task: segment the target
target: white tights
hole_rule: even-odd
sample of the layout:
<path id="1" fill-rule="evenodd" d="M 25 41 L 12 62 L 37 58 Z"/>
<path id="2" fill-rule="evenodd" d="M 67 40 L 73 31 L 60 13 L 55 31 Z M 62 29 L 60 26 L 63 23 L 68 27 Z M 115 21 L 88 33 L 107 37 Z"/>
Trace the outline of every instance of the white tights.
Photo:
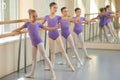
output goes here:
<path id="1" fill-rule="evenodd" d="M 81 63 L 81 61 L 76 48 L 72 37 L 71 34 L 67 37 L 67 40 L 70 45 L 70 46 L 74 52 L 75 55 L 78 61 Z M 65 39 L 66 40 L 63 36 L 63 41 L 65 45 Z M 66 47 L 67 46 L 65 46 L 65 47 Z"/>
<path id="2" fill-rule="evenodd" d="M 78 48 L 78 39 L 79 39 L 81 46 L 84 52 L 85 56 L 89 56 L 88 55 L 86 48 L 86 45 L 85 45 L 83 33 L 80 33 L 78 36 L 75 32 L 74 35 L 74 40 L 76 47 L 77 50 Z"/>
<path id="3" fill-rule="evenodd" d="M 37 47 L 32 46 L 32 66 L 31 73 L 29 74 L 34 75 L 34 73 L 36 65 L 36 60 L 37 48 L 41 54 L 44 58 L 50 68 L 52 75 L 53 76 L 55 76 L 55 71 L 54 73 L 53 67 L 48 57 L 47 56 L 46 52 L 45 51 L 43 43 L 39 43 L 37 46 Z"/>
<path id="4" fill-rule="evenodd" d="M 63 57 L 67 62 L 68 65 L 72 65 L 68 57 L 64 48 L 64 46 L 60 36 L 56 39 L 57 40 L 53 40 L 49 38 L 50 54 L 51 60 L 51 61 L 54 67 L 55 52 L 54 54 L 55 45 L 55 41 L 56 41 L 58 47 L 61 52 Z"/>
<path id="5" fill-rule="evenodd" d="M 108 29 L 113 38 L 116 39 L 118 38 L 116 33 L 115 32 L 114 27 L 112 22 L 109 22 L 107 26 Z"/>
<path id="6" fill-rule="evenodd" d="M 102 27 L 99 27 L 99 38 L 101 42 L 102 40 L 102 29 L 104 32 L 104 37 L 105 37 L 107 41 L 109 41 L 108 37 L 108 33 L 107 28 L 106 26 Z"/>

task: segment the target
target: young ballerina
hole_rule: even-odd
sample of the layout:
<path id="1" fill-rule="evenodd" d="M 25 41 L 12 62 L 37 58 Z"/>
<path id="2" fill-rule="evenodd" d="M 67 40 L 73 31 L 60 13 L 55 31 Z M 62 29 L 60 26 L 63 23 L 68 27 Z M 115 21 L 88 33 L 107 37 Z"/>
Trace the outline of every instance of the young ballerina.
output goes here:
<path id="1" fill-rule="evenodd" d="M 68 11 L 67 7 L 63 7 L 61 8 L 62 18 L 66 19 L 65 18 L 67 19 L 65 20 L 60 19 L 62 20 L 60 20 L 61 28 L 61 34 L 63 38 L 64 43 L 66 39 L 67 40 L 72 48 L 76 57 L 78 61 L 77 66 L 79 67 L 81 63 L 82 66 L 82 63 L 79 56 L 74 44 L 74 42 L 71 34 L 70 33 L 70 29 L 69 31 L 70 24 L 71 22 L 75 22 L 70 16 L 69 18 Z"/>
<path id="2" fill-rule="evenodd" d="M 92 20 L 97 19 L 101 20 L 99 22 L 99 38 L 101 42 L 102 40 L 102 29 L 104 31 L 104 35 L 107 41 L 109 42 L 109 39 L 107 33 L 108 35 L 107 26 L 106 28 L 107 21 L 107 17 L 108 19 L 106 12 L 105 13 L 105 8 L 100 8 L 99 10 L 100 12 L 98 16 L 97 17 L 92 19 Z"/>
<path id="3" fill-rule="evenodd" d="M 114 18 L 116 14 L 117 15 L 120 13 L 115 13 L 111 11 L 111 9 L 110 5 L 108 5 L 105 7 L 107 16 L 109 16 L 110 17 L 111 15 L 111 18 L 107 18 L 107 24 L 106 25 L 110 33 L 114 39 L 115 40 L 119 39 L 118 38 L 117 34 L 116 33 L 113 25 L 112 18 Z"/>
<path id="4" fill-rule="evenodd" d="M 82 24 L 80 23 L 74 23 L 74 34 L 75 32 L 74 36 L 75 38 L 73 39 L 76 39 L 76 35 L 79 40 L 82 46 L 82 48 L 84 52 L 85 58 L 90 59 L 92 58 L 90 57 L 89 56 L 87 52 L 84 40 L 82 30 Z M 85 18 L 80 16 L 81 14 L 81 9 L 80 8 L 76 8 L 75 11 L 76 17 L 72 17 L 74 18 L 72 19 L 79 20 L 82 22 L 83 20 L 83 23 L 88 23 L 90 21 Z M 74 40 L 75 42 L 75 44 L 78 50 L 78 42 Z"/>
<path id="5" fill-rule="evenodd" d="M 62 53 L 62 55 L 67 62 L 68 67 L 70 67 L 73 72 L 75 70 L 70 61 L 66 53 L 64 48 L 63 43 L 59 34 L 59 31 L 57 30 L 52 30 L 54 31 L 49 31 L 48 33 L 49 37 L 49 41 L 50 51 L 50 55 L 51 61 L 54 67 L 55 52 L 54 54 L 55 45 L 55 41 L 56 42 L 59 48 Z M 43 25 L 46 21 L 47 23 L 50 28 L 53 27 L 54 27 L 59 24 L 59 20 L 60 22 L 61 17 L 56 15 L 55 13 L 57 12 L 57 4 L 55 2 L 51 2 L 53 3 L 50 3 L 49 8 L 50 6 L 50 15 L 45 16 L 45 18 L 43 23 Z M 47 70 L 49 70 L 49 68 L 44 69 Z"/>
<path id="6" fill-rule="evenodd" d="M 57 24 L 56 27 L 51 28 L 47 27 L 45 27 L 40 23 L 36 21 L 37 19 L 37 14 L 35 10 L 31 9 L 29 11 L 29 21 L 27 22 L 22 26 L 12 31 L 15 32 L 20 32 L 22 29 L 27 28 L 28 30 L 29 35 L 31 40 L 32 46 L 32 68 L 30 74 L 26 75 L 26 78 L 34 78 L 34 73 L 36 65 L 36 58 L 37 50 L 39 50 L 39 51 L 42 55 L 46 61 L 50 68 L 52 74 L 51 79 L 51 80 L 55 80 L 56 78 L 55 73 L 53 69 L 53 67 L 48 57 L 47 56 L 46 51 L 45 53 L 44 45 L 42 44 L 44 44 L 39 34 L 39 28 L 47 30 L 54 30 L 59 28 L 59 27 Z"/>

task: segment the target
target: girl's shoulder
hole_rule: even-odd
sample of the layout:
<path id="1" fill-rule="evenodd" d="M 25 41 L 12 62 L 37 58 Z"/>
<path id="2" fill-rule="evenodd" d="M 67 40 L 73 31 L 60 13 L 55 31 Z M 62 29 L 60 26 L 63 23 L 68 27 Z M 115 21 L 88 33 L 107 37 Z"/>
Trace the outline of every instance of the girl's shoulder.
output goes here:
<path id="1" fill-rule="evenodd" d="M 46 15 L 45 18 L 48 18 L 49 16 L 50 15 Z"/>
<path id="2" fill-rule="evenodd" d="M 31 23 L 31 22 L 28 21 L 23 24 L 28 25 Z"/>
<path id="3" fill-rule="evenodd" d="M 80 16 L 80 18 L 86 18 L 84 16 Z"/>
<path id="4" fill-rule="evenodd" d="M 59 15 L 55 15 L 55 17 L 60 18 L 61 18 L 63 17 Z"/>
<path id="5" fill-rule="evenodd" d="M 80 19 L 85 19 L 85 17 L 81 16 Z"/>

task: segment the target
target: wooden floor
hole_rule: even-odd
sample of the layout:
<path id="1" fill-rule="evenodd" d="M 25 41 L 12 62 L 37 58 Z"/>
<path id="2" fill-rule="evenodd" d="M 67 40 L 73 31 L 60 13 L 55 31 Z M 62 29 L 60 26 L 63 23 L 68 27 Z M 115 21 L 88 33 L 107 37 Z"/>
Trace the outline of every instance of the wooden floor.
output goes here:
<path id="1" fill-rule="evenodd" d="M 79 50 L 79 54 L 81 58 L 84 63 L 84 65 L 80 67 L 82 68 L 77 68 L 76 61 L 76 60 L 71 57 L 72 55 L 69 50 L 68 53 L 70 59 L 76 70 L 75 72 L 71 72 L 68 67 L 64 64 L 65 65 L 60 65 L 59 62 L 64 61 L 64 59 L 63 61 L 60 54 L 58 54 L 56 55 L 55 70 L 57 78 L 56 80 L 120 80 L 120 51 L 112 51 L 108 50 L 110 51 L 104 50 L 88 50 L 89 53 L 92 58 L 92 60 L 88 60 L 84 59 L 82 51 L 83 50 Z M 42 70 L 45 68 L 46 64 L 45 65 L 44 61 L 39 61 L 35 73 L 35 79 L 29 79 L 25 78 L 25 75 L 24 70 L 21 70 L 20 73 L 16 73 L 16 72 L 5 77 L 1 79 L 0 80 L 50 80 L 50 73 L 51 72 Z M 27 72 L 29 72 L 31 66 L 27 68 Z"/>

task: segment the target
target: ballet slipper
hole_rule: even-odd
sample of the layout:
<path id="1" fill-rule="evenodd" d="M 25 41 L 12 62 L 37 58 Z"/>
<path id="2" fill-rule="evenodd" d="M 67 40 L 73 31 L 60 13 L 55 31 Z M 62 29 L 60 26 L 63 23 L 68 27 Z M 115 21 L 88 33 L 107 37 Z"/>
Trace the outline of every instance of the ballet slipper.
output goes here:
<path id="1" fill-rule="evenodd" d="M 32 75 L 27 75 L 24 77 L 29 78 L 34 78 L 34 76 Z"/>
<path id="2" fill-rule="evenodd" d="M 50 68 L 44 68 L 45 71 L 50 71 Z"/>
<path id="3" fill-rule="evenodd" d="M 76 58 L 75 54 L 74 56 L 73 54 L 72 58 Z"/>
<path id="4" fill-rule="evenodd" d="M 73 73 L 75 71 L 74 67 L 70 64 L 68 66 L 71 70 Z"/>
<path id="5" fill-rule="evenodd" d="M 67 63 L 63 62 L 59 62 L 56 64 L 61 65 L 65 65 Z"/>
<path id="6" fill-rule="evenodd" d="M 77 67 L 80 68 L 81 64 L 82 63 L 77 63 Z"/>
<path id="7" fill-rule="evenodd" d="M 83 62 L 80 61 L 80 65 L 83 65 Z"/>
<path id="8" fill-rule="evenodd" d="M 56 76 L 52 76 L 51 79 L 52 80 L 56 80 Z"/>
<path id="9" fill-rule="evenodd" d="M 85 56 L 85 58 L 91 60 L 92 58 L 88 56 Z"/>

